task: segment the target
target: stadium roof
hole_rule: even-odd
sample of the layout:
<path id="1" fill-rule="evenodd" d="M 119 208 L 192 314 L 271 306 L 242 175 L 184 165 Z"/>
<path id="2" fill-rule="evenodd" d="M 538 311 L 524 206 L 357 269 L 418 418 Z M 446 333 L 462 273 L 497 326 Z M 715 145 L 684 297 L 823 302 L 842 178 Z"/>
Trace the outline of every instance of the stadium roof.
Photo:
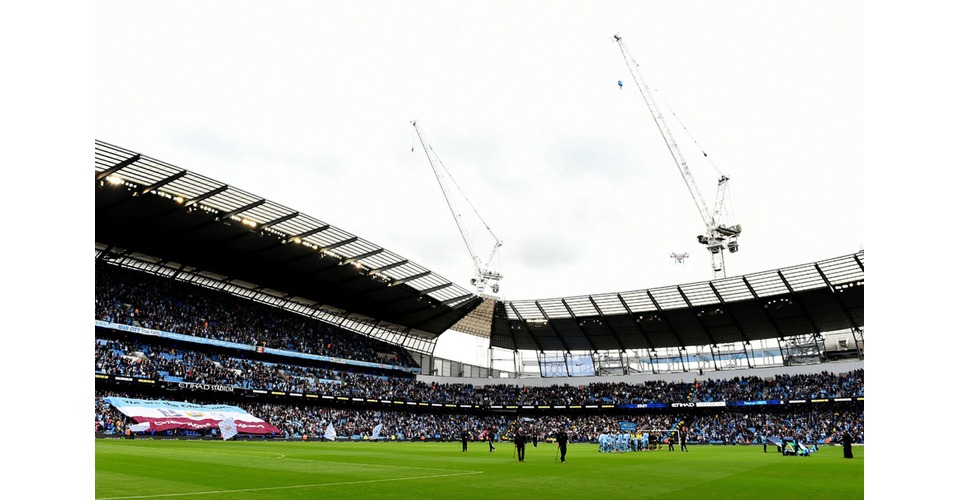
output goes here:
<path id="1" fill-rule="evenodd" d="M 349 314 L 356 314 L 436 336 L 450 328 L 483 301 L 480 297 L 422 266 L 373 243 L 323 221 L 258 196 L 170 164 L 97 140 L 95 144 L 96 210 L 96 243 L 104 255 L 142 254 L 163 261 L 167 267 L 185 266 L 193 271 L 220 276 L 225 283 L 237 280 L 282 293 L 284 297 L 333 307 Z"/>
<path id="2" fill-rule="evenodd" d="M 323 221 L 198 174 L 98 140 L 95 144 L 96 211 L 96 250 L 102 258 L 138 256 L 169 269 L 183 270 L 232 285 L 239 283 L 281 299 L 337 311 L 335 317 L 363 316 L 366 324 L 426 340 L 431 350 L 437 336 L 450 329 L 490 339 L 490 346 L 513 350 L 582 351 L 649 349 L 735 343 L 862 328 L 864 324 L 864 251 L 823 261 L 737 277 L 646 290 L 549 299 L 505 301 L 479 296 L 403 257 Z"/>
<path id="3" fill-rule="evenodd" d="M 490 345 L 507 349 L 549 351 L 588 351 L 662 348 L 740 343 L 763 339 L 791 337 L 864 327 L 864 255 L 862 250 L 857 254 L 771 271 L 704 282 L 644 290 L 573 297 L 505 302 L 496 306 Z"/>

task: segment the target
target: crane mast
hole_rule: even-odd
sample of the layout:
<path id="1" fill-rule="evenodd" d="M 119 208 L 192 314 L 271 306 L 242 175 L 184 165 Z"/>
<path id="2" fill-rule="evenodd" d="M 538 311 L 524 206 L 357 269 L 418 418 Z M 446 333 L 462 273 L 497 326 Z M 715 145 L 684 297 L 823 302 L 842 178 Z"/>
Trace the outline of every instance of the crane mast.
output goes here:
<path id="1" fill-rule="evenodd" d="M 742 227 L 738 224 L 724 225 L 721 221 L 724 205 L 728 199 L 727 176 L 721 175 L 718 182 L 715 204 L 712 210 L 708 207 L 680 150 L 648 86 L 639 71 L 639 66 L 626 47 L 619 35 L 615 34 L 613 39 L 617 42 L 629 71 L 667 146 L 675 163 L 683 178 L 690 194 L 693 198 L 705 227 L 705 233 L 697 236 L 697 241 L 710 251 L 714 278 L 726 277 L 723 255 L 724 249 L 733 253 L 739 250 L 738 239 Z"/>
<path id="2" fill-rule="evenodd" d="M 471 285 L 475 286 L 478 294 L 483 294 L 488 284 L 493 294 L 499 293 L 499 281 L 504 278 L 495 268 L 496 261 L 502 242 L 493 232 L 463 193 L 426 139 L 416 120 L 410 121 L 419 139 L 453 217 L 460 232 L 462 238 L 474 264 L 474 276 L 470 281 Z M 455 187 L 459 190 L 476 216 L 494 240 L 493 246 L 486 258 L 482 259 L 475 250 L 467 227 L 460 211 L 452 195 L 448 182 L 452 182 Z"/>

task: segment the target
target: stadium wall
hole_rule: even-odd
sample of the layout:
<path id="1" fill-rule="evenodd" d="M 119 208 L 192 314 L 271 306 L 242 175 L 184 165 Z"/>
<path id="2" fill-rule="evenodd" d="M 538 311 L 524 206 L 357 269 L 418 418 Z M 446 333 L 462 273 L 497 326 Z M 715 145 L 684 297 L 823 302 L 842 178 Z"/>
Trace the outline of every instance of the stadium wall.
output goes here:
<path id="1" fill-rule="evenodd" d="M 447 384 L 452 383 L 471 384 L 475 387 L 489 385 L 505 385 L 541 386 L 564 385 L 578 386 L 593 383 L 617 383 L 640 384 L 650 381 L 692 383 L 698 380 L 724 380 L 755 376 L 761 378 L 772 378 L 778 375 L 795 375 L 820 373 L 825 371 L 836 374 L 845 373 L 864 368 L 864 361 L 858 360 L 806 365 L 766 367 L 753 369 L 743 369 L 719 371 L 706 371 L 702 376 L 696 372 L 674 373 L 655 373 L 620 376 L 555 377 L 541 378 L 503 379 L 456 377 L 442 377 L 426 375 L 417 375 L 417 380 L 426 383 L 434 383 Z"/>

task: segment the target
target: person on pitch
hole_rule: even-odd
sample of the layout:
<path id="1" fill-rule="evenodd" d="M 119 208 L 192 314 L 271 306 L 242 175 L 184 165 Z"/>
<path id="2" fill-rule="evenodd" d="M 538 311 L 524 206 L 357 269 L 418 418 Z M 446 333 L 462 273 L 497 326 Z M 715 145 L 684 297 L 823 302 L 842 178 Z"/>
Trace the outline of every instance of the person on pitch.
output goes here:
<path id="1" fill-rule="evenodd" d="M 514 442 L 516 449 L 516 451 L 519 462 L 524 462 L 525 454 L 525 445 L 527 440 L 527 436 L 522 428 L 518 428 L 514 438 Z"/>
<path id="2" fill-rule="evenodd" d="M 568 435 L 564 429 L 560 428 L 555 434 L 555 438 L 559 449 L 560 459 L 560 463 L 565 463 L 565 458 L 567 450 Z"/>
<path id="3" fill-rule="evenodd" d="M 852 448 L 853 438 L 848 431 L 844 430 L 841 440 L 843 449 L 843 457 L 846 459 L 853 459 L 853 453 Z"/>

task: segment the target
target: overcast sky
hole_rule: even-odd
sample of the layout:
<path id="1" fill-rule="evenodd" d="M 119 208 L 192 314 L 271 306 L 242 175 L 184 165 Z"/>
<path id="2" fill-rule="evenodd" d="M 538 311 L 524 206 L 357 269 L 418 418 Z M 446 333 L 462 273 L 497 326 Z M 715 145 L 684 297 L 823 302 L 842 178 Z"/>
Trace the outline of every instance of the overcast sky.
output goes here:
<path id="1" fill-rule="evenodd" d="M 410 121 L 416 119 L 445 167 L 502 243 L 500 261 L 502 299 L 532 299 L 640 289 L 712 279 L 708 252 L 695 241 L 705 226 L 612 37 L 619 32 L 651 87 L 708 204 L 713 204 L 719 174 L 728 175 L 734 219 L 743 226 L 739 253 L 727 256 L 727 275 L 748 274 L 857 252 L 864 244 L 864 15 L 861 1 L 754 1 L 436 2 L 175 2 L 103 1 L 96 2 L 95 75 L 95 138 L 186 168 L 310 215 L 385 247 L 469 289 L 474 267 Z M 494 242 L 483 230 L 470 229 L 471 241 L 484 258 Z M 673 251 L 690 254 L 683 265 L 670 259 Z"/>

